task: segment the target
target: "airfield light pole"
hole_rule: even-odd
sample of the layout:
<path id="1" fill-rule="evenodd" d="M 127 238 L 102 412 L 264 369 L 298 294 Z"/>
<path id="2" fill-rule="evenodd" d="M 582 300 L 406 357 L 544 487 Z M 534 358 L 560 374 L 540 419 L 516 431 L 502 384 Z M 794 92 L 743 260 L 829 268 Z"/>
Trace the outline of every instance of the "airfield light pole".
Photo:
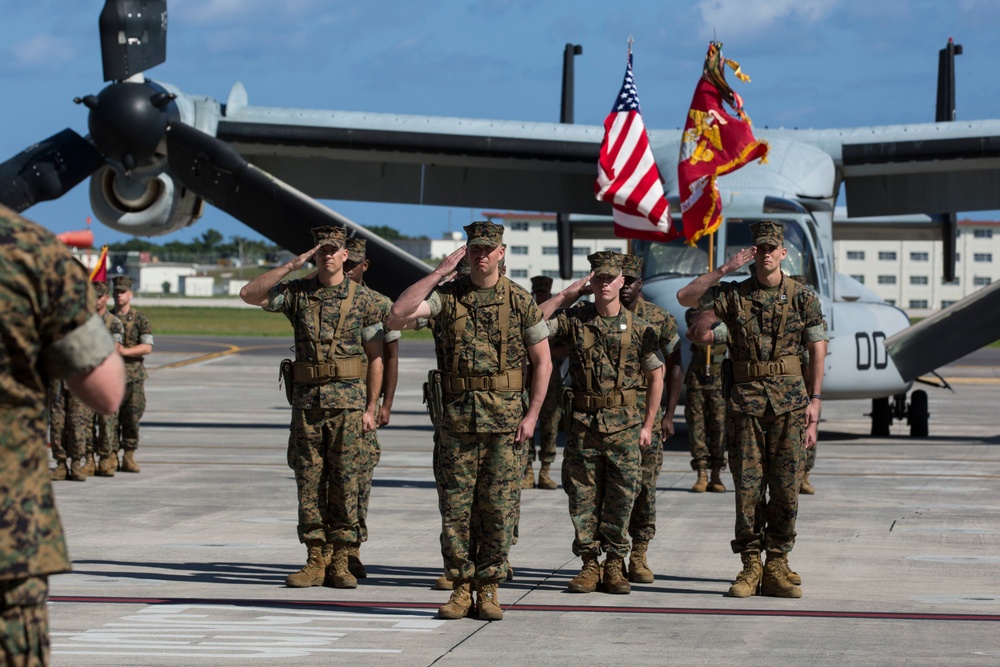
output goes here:
<path id="1" fill-rule="evenodd" d="M 572 124 L 574 120 L 574 57 L 583 53 L 582 45 L 571 44 L 567 43 L 564 50 L 562 86 L 560 112 L 560 123 Z M 565 213 L 557 213 L 556 219 L 559 254 L 559 269 L 560 277 L 565 280 L 572 277 L 572 231 L 570 225 L 569 215 Z"/>

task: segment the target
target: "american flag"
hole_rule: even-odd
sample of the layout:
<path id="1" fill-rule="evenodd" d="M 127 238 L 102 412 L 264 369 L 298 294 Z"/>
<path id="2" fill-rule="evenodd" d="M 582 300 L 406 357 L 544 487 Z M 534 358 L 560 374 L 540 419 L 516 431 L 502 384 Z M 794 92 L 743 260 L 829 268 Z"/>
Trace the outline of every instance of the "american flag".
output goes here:
<path id="1" fill-rule="evenodd" d="M 652 153 L 643 121 L 632 69 L 632 53 L 630 48 L 627 67 L 621 90 L 611 111 L 605 121 L 605 135 L 599 155 L 598 174 L 594 187 L 596 199 L 613 204 L 614 233 L 620 237 L 659 241 L 666 241 L 681 235 L 672 225 L 659 171 Z"/>

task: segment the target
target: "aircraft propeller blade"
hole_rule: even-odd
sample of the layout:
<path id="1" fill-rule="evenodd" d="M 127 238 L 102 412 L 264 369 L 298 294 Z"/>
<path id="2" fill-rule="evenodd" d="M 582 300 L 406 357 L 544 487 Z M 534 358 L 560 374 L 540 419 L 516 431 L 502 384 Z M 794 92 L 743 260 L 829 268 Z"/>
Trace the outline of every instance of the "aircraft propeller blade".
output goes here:
<path id="1" fill-rule="evenodd" d="M 106 0 L 99 19 L 99 24 L 104 81 L 124 80 L 166 61 L 166 43 L 167 15 L 166 0 Z"/>
<path id="2" fill-rule="evenodd" d="M 105 163 L 97 149 L 88 141 L 72 130 L 66 129 L 28 148 L 0 165 L 0 203 L 18 212 L 22 212 L 38 202 L 57 199 L 77 185 Z"/>
<path id="3" fill-rule="evenodd" d="M 168 160 L 171 174 L 178 182 L 279 245 L 295 253 L 303 253 L 314 246 L 310 228 L 331 225 L 346 227 L 348 235 L 363 236 L 367 241 L 367 256 L 379 270 L 366 274 L 366 281 L 373 288 L 394 299 L 404 289 L 429 273 L 431 268 L 363 227 L 347 219 L 248 162 L 227 143 L 184 124 L 171 124 L 166 131 Z"/>

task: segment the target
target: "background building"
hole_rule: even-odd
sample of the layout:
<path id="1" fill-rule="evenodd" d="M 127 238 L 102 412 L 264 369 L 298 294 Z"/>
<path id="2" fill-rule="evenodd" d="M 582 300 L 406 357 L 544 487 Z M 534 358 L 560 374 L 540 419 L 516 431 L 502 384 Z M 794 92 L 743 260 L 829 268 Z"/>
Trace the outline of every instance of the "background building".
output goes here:
<path id="1" fill-rule="evenodd" d="M 1000 221 L 981 221 L 961 220 L 958 224 L 958 236 L 956 246 L 956 281 L 948 283 L 943 282 L 943 250 L 941 241 L 842 241 L 834 243 L 837 271 L 847 274 L 859 281 L 886 301 L 906 310 L 912 316 L 923 316 L 952 304 L 980 288 L 1000 280 Z"/>

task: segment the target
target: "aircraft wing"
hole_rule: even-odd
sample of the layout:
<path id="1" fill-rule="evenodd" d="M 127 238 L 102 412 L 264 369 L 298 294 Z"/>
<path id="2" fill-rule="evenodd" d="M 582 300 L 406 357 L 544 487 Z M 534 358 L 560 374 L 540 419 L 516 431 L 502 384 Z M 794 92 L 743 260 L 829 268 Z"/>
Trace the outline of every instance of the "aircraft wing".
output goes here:
<path id="1" fill-rule="evenodd" d="M 539 123 L 241 106 L 233 103 L 233 94 L 218 124 L 216 136 L 232 145 L 248 161 L 316 198 L 571 213 L 609 214 L 609 205 L 594 200 L 593 187 L 603 127 L 548 123 Z"/>
<path id="2" fill-rule="evenodd" d="M 779 137 L 811 144 L 825 151 L 832 157 L 845 186 L 848 216 L 853 217 L 1000 209 L 1000 120 L 980 120 L 822 130 L 770 130 L 760 135 Z"/>
<path id="3" fill-rule="evenodd" d="M 995 283 L 971 294 L 950 307 L 944 309 L 889 338 L 886 342 L 886 348 L 904 380 L 909 382 L 924 374 L 950 363 L 996 340 L 1000 331 L 1000 283 Z"/>

